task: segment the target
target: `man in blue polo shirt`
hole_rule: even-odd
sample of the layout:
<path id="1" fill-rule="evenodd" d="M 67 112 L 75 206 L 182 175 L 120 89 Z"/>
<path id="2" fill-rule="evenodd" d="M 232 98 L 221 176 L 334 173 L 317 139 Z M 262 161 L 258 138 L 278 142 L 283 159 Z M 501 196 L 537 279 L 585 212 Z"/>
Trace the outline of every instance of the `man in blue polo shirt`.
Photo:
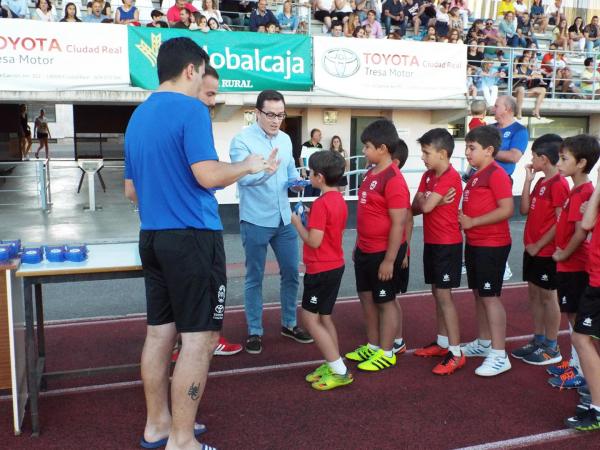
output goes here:
<path id="1" fill-rule="evenodd" d="M 197 97 L 209 55 L 189 38 L 177 38 L 164 41 L 156 58 L 160 87 L 132 115 L 125 134 L 125 195 L 138 204 L 141 223 L 139 249 L 145 280 L 147 311 L 147 333 L 142 354 L 141 369 L 147 409 L 147 419 L 140 445 L 145 448 L 201 448 L 195 437 L 207 429 L 195 422 L 198 405 L 204 389 L 210 362 L 222 325 L 226 291 L 225 258 L 222 235 L 222 226 L 213 189 L 231 184 L 242 176 L 277 169 L 276 152 L 269 154 L 267 159 L 254 153 L 236 164 L 220 163 L 215 149 L 209 110 Z M 182 346 L 173 375 L 171 390 L 171 410 L 168 403 L 169 375 L 172 349 L 178 332 L 182 337 Z"/>
<path id="2" fill-rule="evenodd" d="M 245 129 L 232 140 L 230 147 L 231 162 L 239 161 L 254 153 L 267 157 L 276 148 L 280 164 L 277 172 L 246 176 L 238 181 L 239 194 L 240 230 L 246 261 L 246 272 L 244 298 L 249 337 L 246 342 L 246 352 L 256 355 L 262 351 L 262 310 L 263 306 L 262 287 L 268 246 L 270 245 L 275 254 L 281 274 L 280 296 L 281 302 L 281 334 L 301 343 L 310 343 L 314 341 L 308 333 L 297 326 L 296 308 L 299 280 L 298 268 L 299 262 L 299 252 L 297 234 L 291 222 L 291 210 L 287 193 L 289 182 L 299 179 L 299 174 L 294 161 L 290 137 L 279 128 L 286 117 L 284 96 L 275 90 L 267 90 L 260 93 L 256 102 L 256 110 L 257 122 Z"/>

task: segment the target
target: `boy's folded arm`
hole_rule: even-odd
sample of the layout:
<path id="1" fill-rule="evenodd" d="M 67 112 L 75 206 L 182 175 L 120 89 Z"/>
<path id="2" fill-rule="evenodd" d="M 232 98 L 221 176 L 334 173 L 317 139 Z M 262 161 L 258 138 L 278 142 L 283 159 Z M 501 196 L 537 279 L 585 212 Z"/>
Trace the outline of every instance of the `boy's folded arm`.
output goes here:
<path id="1" fill-rule="evenodd" d="M 443 198 L 440 194 L 435 192 L 431 192 L 429 196 L 426 198 L 423 197 L 423 201 L 421 203 L 421 209 L 423 213 L 430 213 L 435 207 L 439 205 Z"/>
<path id="2" fill-rule="evenodd" d="M 473 226 L 481 226 L 488 225 L 500 222 L 509 218 L 513 216 L 514 210 L 514 204 L 512 196 L 507 198 L 499 199 L 498 202 L 498 208 L 495 209 L 484 215 L 472 218 L 473 222 Z"/>
<path id="3" fill-rule="evenodd" d="M 600 205 L 600 184 L 598 184 L 588 202 L 588 205 L 583 216 L 581 224 L 582 228 L 590 232 L 595 226 L 597 220 L 598 214 L 598 209 Z"/>
<path id="4" fill-rule="evenodd" d="M 555 224 L 543 235 L 540 238 L 535 244 L 538 248 L 538 252 L 547 245 L 551 243 L 554 239 L 556 234 L 556 224 Z"/>

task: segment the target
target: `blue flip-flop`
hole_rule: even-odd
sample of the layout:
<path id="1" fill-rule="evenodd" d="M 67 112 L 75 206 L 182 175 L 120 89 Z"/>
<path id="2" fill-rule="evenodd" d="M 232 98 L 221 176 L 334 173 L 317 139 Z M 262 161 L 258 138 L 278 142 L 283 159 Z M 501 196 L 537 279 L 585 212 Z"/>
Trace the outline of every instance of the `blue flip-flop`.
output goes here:
<path id="1" fill-rule="evenodd" d="M 168 437 L 156 441 L 150 442 L 146 441 L 143 436 L 140 441 L 140 447 L 148 449 L 154 449 L 162 447 L 166 445 L 168 441 Z M 196 437 L 206 432 L 208 430 L 204 424 L 200 424 L 196 423 L 194 426 L 194 434 Z"/>

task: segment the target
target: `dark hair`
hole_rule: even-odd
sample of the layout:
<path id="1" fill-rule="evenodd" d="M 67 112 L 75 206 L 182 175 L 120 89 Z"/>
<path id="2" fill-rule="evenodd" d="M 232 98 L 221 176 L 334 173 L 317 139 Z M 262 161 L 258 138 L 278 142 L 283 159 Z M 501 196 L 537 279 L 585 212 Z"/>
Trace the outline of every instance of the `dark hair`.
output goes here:
<path id="1" fill-rule="evenodd" d="M 340 142 L 340 146 L 339 150 L 344 151 L 342 141 L 340 136 L 339 135 L 335 135 L 331 138 L 330 145 L 330 150 L 334 150 L 333 145 L 333 141 L 337 138 Z M 312 134 L 311 135 L 312 137 Z"/>
<path id="2" fill-rule="evenodd" d="M 454 140 L 452 136 L 447 129 L 441 128 L 435 128 L 428 131 L 419 138 L 417 140 L 418 143 L 422 145 L 430 145 L 437 151 L 445 150 L 449 159 L 452 155 L 454 147 Z"/>
<path id="3" fill-rule="evenodd" d="M 465 142 L 474 142 L 480 144 L 483 148 L 492 147 L 494 148 L 493 155 L 494 157 L 496 155 L 501 144 L 502 139 L 499 131 L 496 127 L 487 125 L 475 128 L 469 131 L 465 137 Z"/>
<path id="4" fill-rule="evenodd" d="M 176 37 L 168 40 L 162 43 L 159 49 L 157 60 L 157 68 L 159 83 L 177 79 L 189 64 L 193 64 L 197 71 L 201 65 L 205 65 L 209 63 L 209 58 L 206 52 L 192 40 L 186 37 Z"/>
<path id="5" fill-rule="evenodd" d="M 392 153 L 392 159 L 398 160 L 398 169 L 402 169 L 406 162 L 408 158 L 408 153 L 409 153 L 407 144 L 404 140 L 400 138 L 396 144 Z"/>
<path id="6" fill-rule="evenodd" d="M 52 7 L 51 0 L 46 0 L 46 2 L 48 6 L 48 11 L 51 11 L 52 9 Z M 40 9 L 40 4 L 41 0 L 36 0 L 36 8 Z"/>
<path id="7" fill-rule="evenodd" d="M 74 15 L 73 17 L 77 19 L 78 19 L 77 14 L 77 8 L 75 4 L 76 3 L 70 2 L 65 5 L 63 10 L 64 14 L 64 19 L 68 18 L 67 17 L 67 11 L 69 7 L 70 6 L 72 5 L 75 9 Z"/>
<path id="8" fill-rule="evenodd" d="M 218 80 L 219 80 L 219 76 L 218 73 L 214 67 L 209 64 L 205 64 L 205 71 L 203 77 L 210 76 Z"/>
<path id="9" fill-rule="evenodd" d="M 533 143 L 531 148 L 532 152 L 538 155 L 538 156 L 545 155 L 548 159 L 552 165 L 556 165 L 559 159 L 559 151 L 563 142 L 563 138 L 556 134 L 549 133 L 541 136 L 536 139 Z"/>
<path id="10" fill-rule="evenodd" d="M 327 150 L 322 150 L 314 153 L 309 157 L 308 166 L 314 173 L 323 175 L 326 184 L 331 187 L 336 186 L 343 175 L 345 170 L 345 159 L 340 153 Z"/>
<path id="11" fill-rule="evenodd" d="M 566 151 L 570 152 L 575 158 L 578 163 L 581 159 L 586 159 L 586 165 L 583 171 L 584 173 L 589 174 L 600 157 L 600 145 L 596 137 L 585 134 L 581 134 L 576 136 L 565 138 L 559 151 L 562 153 Z"/>
<path id="12" fill-rule="evenodd" d="M 337 26 L 343 26 L 342 22 L 338 20 L 333 20 L 331 23 L 331 29 L 332 29 Z"/>
<path id="13" fill-rule="evenodd" d="M 150 18 L 161 17 L 165 15 L 160 10 L 154 9 L 154 11 L 153 9 L 150 15 L 152 17 Z"/>
<path id="14" fill-rule="evenodd" d="M 275 90 L 263 90 L 258 96 L 256 102 L 256 108 L 260 110 L 264 107 L 265 101 L 281 101 L 285 104 L 284 96 L 279 92 Z"/>
<path id="15" fill-rule="evenodd" d="M 366 144 L 368 141 L 376 147 L 384 145 L 386 146 L 391 156 L 398 145 L 399 137 L 393 122 L 387 119 L 378 119 L 367 126 L 363 131 L 360 138 L 362 143 Z"/>
<path id="16" fill-rule="evenodd" d="M 211 21 L 215 23 L 216 23 L 217 27 L 218 30 L 220 27 L 220 25 L 218 21 L 214 17 L 210 17 L 207 22 L 207 23 L 210 28 L 210 25 Z"/>
<path id="17" fill-rule="evenodd" d="M 352 34 L 352 36 L 356 38 L 358 36 L 358 32 L 361 30 L 366 31 L 365 27 L 361 26 L 356 26 Z"/>
<path id="18" fill-rule="evenodd" d="M 589 57 L 584 60 L 584 66 L 587 67 L 592 65 L 593 63 L 593 58 L 591 57 Z"/>
<path id="19" fill-rule="evenodd" d="M 310 137 L 312 138 L 316 132 L 321 132 L 321 130 L 317 128 L 313 128 L 315 129 L 312 129 L 310 133 Z"/>

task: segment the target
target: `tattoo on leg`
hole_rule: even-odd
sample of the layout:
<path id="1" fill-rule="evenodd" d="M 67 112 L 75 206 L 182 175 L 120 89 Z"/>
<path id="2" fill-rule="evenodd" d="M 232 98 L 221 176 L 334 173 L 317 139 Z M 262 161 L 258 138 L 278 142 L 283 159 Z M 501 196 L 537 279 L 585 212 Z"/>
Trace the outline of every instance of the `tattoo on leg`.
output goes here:
<path id="1" fill-rule="evenodd" d="M 190 398 L 194 401 L 195 401 L 199 399 L 199 384 L 195 386 L 193 382 L 187 393 Z"/>

